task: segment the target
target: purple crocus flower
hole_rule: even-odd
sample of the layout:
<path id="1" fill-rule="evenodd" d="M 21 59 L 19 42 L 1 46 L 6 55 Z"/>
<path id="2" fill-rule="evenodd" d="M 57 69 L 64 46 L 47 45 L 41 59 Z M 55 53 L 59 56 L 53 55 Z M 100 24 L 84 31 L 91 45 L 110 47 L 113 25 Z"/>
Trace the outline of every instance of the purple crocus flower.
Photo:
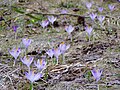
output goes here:
<path id="1" fill-rule="evenodd" d="M 65 29 L 68 33 L 70 36 L 71 34 L 71 33 L 74 29 L 75 28 L 71 26 L 73 25 L 68 25 L 70 26 L 66 26 Z"/>
<path id="2" fill-rule="evenodd" d="M 48 16 L 49 23 L 50 22 L 53 24 L 56 20 L 57 18 L 53 16 Z"/>
<path id="3" fill-rule="evenodd" d="M 67 10 L 61 10 L 61 14 L 66 14 L 67 12 Z"/>
<path id="4" fill-rule="evenodd" d="M 21 60 L 26 66 L 27 64 L 28 69 L 33 61 L 34 57 L 28 56 L 30 57 L 23 56 L 25 57 L 21 58 Z"/>
<path id="5" fill-rule="evenodd" d="M 53 50 L 54 56 L 56 57 L 57 63 L 58 65 L 58 58 L 61 53 L 61 50 L 58 48 L 54 49 Z"/>
<path id="6" fill-rule="evenodd" d="M 53 51 L 53 49 L 51 49 L 46 52 L 51 58 L 52 58 L 54 54 Z"/>
<path id="7" fill-rule="evenodd" d="M 91 26 L 86 26 L 85 29 L 89 36 L 90 36 L 93 29 Z"/>
<path id="8" fill-rule="evenodd" d="M 104 11 L 103 10 L 103 7 L 99 7 L 98 10 L 100 12 Z"/>
<path id="9" fill-rule="evenodd" d="M 15 33 L 17 30 L 18 26 L 12 26 L 12 27 Z"/>
<path id="10" fill-rule="evenodd" d="M 25 73 L 27 79 L 31 81 L 32 84 L 33 82 L 39 80 L 42 76 L 42 74 L 40 73 L 35 74 L 33 71 L 29 71 L 31 72 L 26 73 L 28 72 Z"/>
<path id="11" fill-rule="evenodd" d="M 28 47 L 31 43 L 32 40 L 31 39 L 23 38 L 22 41 L 26 48 L 28 48 Z"/>
<path id="12" fill-rule="evenodd" d="M 44 28 L 48 26 L 49 22 L 48 20 L 44 20 L 46 21 L 42 21 L 40 25 Z"/>
<path id="13" fill-rule="evenodd" d="M 94 20 L 97 16 L 96 12 L 95 14 L 93 13 L 92 13 L 89 15 L 92 20 L 94 21 Z"/>
<path id="14" fill-rule="evenodd" d="M 109 3 L 108 8 L 111 10 L 109 11 L 113 11 L 115 7 L 114 5 L 110 4 Z"/>
<path id="15" fill-rule="evenodd" d="M 39 60 L 39 58 L 37 62 L 34 62 L 34 65 L 40 70 L 44 69 L 46 66 L 47 62 L 43 59 Z"/>
<path id="16" fill-rule="evenodd" d="M 103 71 L 103 69 L 96 70 L 95 68 L 91 70 L 92 75 L 93 75 L 96 80 L 97 83 L 99 81 Z"/>
<path id="17" fill-rule="evenodd" d="M 59 47 L 59 48 L 61 52 L 61 54 L 64 54 L 66 50 L 68 50 L 70 47 L 70 45 L 68 45 L 64 44 L 64 42 L 60 44 Z"/>
<path id="18" fill-rule="evenodd" d="M 9 52 L 15 59 L 15 61 L 21 52 L 21 49 L 19 48 L 15 48 L 15 47 L 10 51 Z"/>
<path id="19" fill-rule="evenodd" d="M 97 17 L 101 24 L 104 20 L 105 18 L 105 16 L 100 15 Z"/>
<path id="20" fill-rule="evenodd" d="M 88 2 L 87 1 L 86 6 L 89 10 L 92 6 L 92 3 Z"/>

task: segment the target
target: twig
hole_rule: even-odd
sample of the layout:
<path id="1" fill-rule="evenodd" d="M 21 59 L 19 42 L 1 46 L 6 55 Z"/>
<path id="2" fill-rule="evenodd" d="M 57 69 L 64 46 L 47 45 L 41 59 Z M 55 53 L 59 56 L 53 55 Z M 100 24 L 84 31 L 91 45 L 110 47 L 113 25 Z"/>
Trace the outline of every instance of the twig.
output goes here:
<path id="1" fill-rule="evenodd" d="M 58 13 L 42 13 L 38 12 L 40 13 L 31 12 L 30 14 L 36 14 L 40 15 L 38 14 L 43 15 L 49 15 L 60 16 L 64 15 L 63 16 L 65 15 L 70 16 L 79 17 L 80 16 L 86 18 L 90 18 L 87 16 L 82 16 L 78 14 L 74 14 L 68 13 L 64 14 Z"/>
<path id="2" fill-rule="evenodd" d="M 4 64 L 0 63 L 1 66 L 7 67 L 11 67 L 12 66 L 8 66 L 7 64 Z"/>

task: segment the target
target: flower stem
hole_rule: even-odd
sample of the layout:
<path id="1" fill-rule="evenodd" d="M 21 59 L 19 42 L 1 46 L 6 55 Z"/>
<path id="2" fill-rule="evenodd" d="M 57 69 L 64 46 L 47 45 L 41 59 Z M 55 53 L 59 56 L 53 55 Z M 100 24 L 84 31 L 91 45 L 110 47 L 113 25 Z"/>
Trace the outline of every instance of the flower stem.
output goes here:
<path id="1" fill-rule="evenodd" d="M 48 66 L 45 71 L 44 79 L 47 80 L 48 76 Z"/>
<path id="2" fill-rule="evenodd" d="M 13 65 L 14 68 L 16 61 L 16 60 L 15 58 Z"/>
<path id="3" fill-rule="evenodd" d="M 28 72 L 30 72 L 30 65 L 28 68 Z"/>
<path id="4" fill-rule="evenodd" d="M 88 36 L 88 40 L 89 38 L 88 42 L 90 42 L 91 36 Z"/>
<path id="5" fill-rule="evenodd" d="M 56 58 L 57 62 L 57 66 L 59 62 L 58 63 L 58 58 Z"/>
<path id="6" fill-rule="evenodd" d="M 98 83 L 97 86 L 97 90 L 100 90 L 99 85 Z"/>
<path id="7" fill-rule="evenodd" d="M 65 57 L 63 53 L 62 56 L 62 63 L 65 64 Z"/>
<path id="8" fill-rule="evenodd" d="M 71 43 L 73 40 L 72 35 L 70 35 Z"/>
<path id="9" fill-rule="evenodd" d="M 25 57 L 27 54 L 28 48 L 25 48 Z"/>
<path id="10" fill-rule="evenodd" d="M 16 42 L 17 34 L 17 30 L 15 33 L 15 40 Z"/>
<path id="11" fill-rule="evenodd" d="M 30 90 L 33 90 L 33 83 L 30 83 Z"/>

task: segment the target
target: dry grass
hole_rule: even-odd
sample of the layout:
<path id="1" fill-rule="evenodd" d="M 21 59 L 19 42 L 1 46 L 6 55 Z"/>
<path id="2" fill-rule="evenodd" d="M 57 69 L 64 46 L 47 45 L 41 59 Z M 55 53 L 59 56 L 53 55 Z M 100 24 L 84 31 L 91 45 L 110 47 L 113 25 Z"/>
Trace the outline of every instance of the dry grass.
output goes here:
<path id="1" fill-rule="evenodd" d="M 8 48 L 11 48 L 15 46 L 20 46 L 24 50 L 23 46 L 21 42 L 21 39 L 26 36 L 32 39 L 33 40 L 28 50 L 28 52 L 36 51 L 38 50 L 43 51 L 49 49 L 50 47 L 48 44 L 50 39 L 53 43 L 53 46 L 57 46 L 60 42 L 64 41 L 71 44 L 71 48 L 67 51 L 65 55 L 66 57 L 66 64 L 64 65 L 61 64 L 56 66 L 49 66 L 49 77 L 47 81 L 45 82 L 41 80 L 35 83 L 34 86 L 35 90 L 95 90 L 98 88 L 97 84 L 94 80 L 93 76 L 90 76 L 89 80 L 87 76 L 91 68 L 96 66 L 99 68 L 103 68 L 104 70 L 101 79 L 98 83 L 98 84 L 100 88 L 99 90 L 119 90 L 120 86 L 120 68 L 120 54 L 119 56 L 120 48 L 120 39 L 120 30 L 120 25 L 112 24 L 110 25 L 106 25 L 105 30 L 105 31 L 98 26 L 91 22 L 90 18 L 86 18 L 86 23 L 91 24 L 93 24 L 95 27 L 93 34 L 93 39 L 91 42 L 87 42 L 86 37 L 86 32 L 82 30 L 82 25 L 77 24 L 77 17 L 69 16 L 70 15 L 62 16 L 57 16 L 57 20 L 60 26 L 53 29 L 49 26 L 46 30 L 42 29 L 37 22 L 35 23 L 34 23 L 33 27 L 26 28 L 27 24 L 26 21 L 33 18 L 31 18 L 23 15 L 23 16 L 18 17 L 17 24 L 20 24 L 20 26 L 17 40 L 14 39 L 14 33 L 12 30 L 11 26 L 14 25 L 15 18 L 11 20 L 12 23 L 8 25 L 5 24 L 4 31 L 2 28 L 0 31 L 0 86 L 0 90 L 28 90 L 29 88 L 29 82 L 24 75 L 24 72 L 28 70 L 27 69 L 24 65 L 22 67 L 19 59 L 15 67 L 12 67 L 13 59 L 8 52 Z M 64 9 L 68 10 L 69 13 L 74 14 L 81 14 L 87 16 L 89 12 L 84 5 L 87 0 L 43 0 L 45 1 L 37 0 L 28 0 L 28 3 L 27 1 L 22 3 L 17 2 L 12 5 L 19 7 L 25 7 L 25 9 L 29 9 L 31 13 L 34 9 L 39 12 L 50 13 L 59 13 L 59 10 Z M 73 34 L 73 42 L 72 44 L 68 38 L 67 40 L 67 34 L 68 33 L 64 32 L 64 27 L 63 22 L 66 22 L 66 24 L 71 24 L 79 28 L 79 30 L 74 31 Z M 118 8 L 120 7 L 118 2 L 114 1 L 113 5 L 114 3 L 116 6 L 116 10 L 113 12 L 112 17 L 120 24 L 120 21 L 117 21 L 120 12 Z M 103 12 L 104 15 L 109 16 L 111 15 L 107 13 L 108 9 L 107 7 L 108 3 L 112 3 L 111 1 L 105 2 L 103 3 L 105 4 L 97 3 L 101 0 L 93 0 L 95 1 L 94 5 L 102 5 L 107 10 Z M 14 11 L 9 15 L 4 15 L 5 19 L 8 20 L 12 18 L 13 17 L 21 15 L 21 14 Z M 36 60 L 42 56 L 41 54 L 39 55 L 32 55 L 36 58 L 34 59 Z M 72 11 L 74 8 L 78 8 L 81 10 L 77 12 Z M 113 31 L 108 34 L 107 30 L 111 27 Z M 96 6 L 92 6 L 92 11 L 96 12 Z M 3 11 L 0 11 L 0 15 L 3 16 L 3 14 L 4 9 L 0 9 L 3 10 Z M 64 5 L 67 5 L 67 9 L 66 6 L 62 6 L 60 2 L 64 2 Z M 5 12 L 10 12 L 9 8 L 4 7 L 7 11 Z M 115 32 L 117 32 L 117 37 L 115 37 Z M 34 64 L 32 69 L 35 69 Z M 48 16 L 44 16 L 46 20 L 46 18 Z M 24 55 L 22 55 L 18 58 L 22 57 Z M 57 29 L 59 31 L 54 31 Z M 103 23 L 107 23 L 106 21 Z"/>

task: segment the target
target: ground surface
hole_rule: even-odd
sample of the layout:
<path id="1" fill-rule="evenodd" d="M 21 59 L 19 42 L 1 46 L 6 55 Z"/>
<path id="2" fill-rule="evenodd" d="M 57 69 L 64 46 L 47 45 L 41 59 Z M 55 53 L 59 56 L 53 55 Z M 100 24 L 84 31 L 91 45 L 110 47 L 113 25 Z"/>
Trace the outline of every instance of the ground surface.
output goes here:
<path id="1" fill-rule="evenodd" d="M 106 0 L 101 3 L 100 0 L 94 0 L 93 5 L 91 11 L 88 11 L 85 6 L 86 0 L 43 0 L 45 1 L 37 0 L 19 0 L 19 2 L 16 0 L 1 0 L 0 5 L 0 45 L 0 90 L 29 90 L 29 82 L 26 78 L 24 72 L 27 71 L 27 67 L 23 65 L 21 68 L 21 66 L 19 58 L 23 56 L 22 53 L 19 57 L 15 67 L 12 67 L 13 57 L 9 54 L 8 50 L 16 46 L 20 47 L 24 51 L 23 45 L 21 41 L 23 37 L 27 37 L 33 40 L 31 44 L 28 49 L 28 54 L 34 56 L 36 60 L 42 56 L 42 55 L 46 55 L 44 52 L 52 47 L 56 47 L 59 43 L 64 42 L 71 45 L 70 49 L 65 53 L 65 64 L 61 64 L 57 65 L 53 65 L 49 64 L 48 69 L 49 74 L 47 80 L 42 81 L 42 80 L 35 82 L 34 87 L 35 90 L 97 90 L 99 85 L 99 90 L 120 90 L 120 3 L 115 0 Z M 102 14 L 106 16 L 106 20 L 104 22 L 104 27 L 101 27 L 90 20 L 88 13 L 93 12 L 98 12 L 97 9 L 98 6 L 103 6 L 105 9 Z M 79 23 L 81 22 L 79 15 L 85 17 L 85 23 L 94 26 L 94 30 L 92 33 L 93 37 L 89 43 L 86 38 L 86 33 L 83 29 L 83 25 Z M 56 25 L 54 23 L 54 27 L 50 25 L 44 29 L 40 26 L 39 22 L 46 19 L 51 14 L 57 17 Z M 92 67 L 103 68 L 103 73 L 99 82 L 97 84 L 91 74 L 90 76 L 90 70 Z M 74 26 L 75 30 L 72 33 L 73 39 L 72 43 L 69 38 L 68 40 L 68 35 L 65 31 L 64 26 L 69 24 Z M 15 38 L 15 34 L 11 27 L 14 25 L 19 25 L 16 41 Z M 109 4 L 113 4 L 117 7 L 115 9 L 111 14 L 107 6 Z M 68 11 L 68 15 L 59 15 L 61 10 L 64 9 Z M 47 59 L 50 60 L 50 59 L 47 55 Z M 34 64 L 32 69 L 35 69 Z M 96 20 L 97 24 L 99 22 Z M 110 23 L 107 21 L 110 20 Z M 1 19 L 4 18 L 4 20 Z M 60 59 L 61 61 L 61 56 Z"/>

